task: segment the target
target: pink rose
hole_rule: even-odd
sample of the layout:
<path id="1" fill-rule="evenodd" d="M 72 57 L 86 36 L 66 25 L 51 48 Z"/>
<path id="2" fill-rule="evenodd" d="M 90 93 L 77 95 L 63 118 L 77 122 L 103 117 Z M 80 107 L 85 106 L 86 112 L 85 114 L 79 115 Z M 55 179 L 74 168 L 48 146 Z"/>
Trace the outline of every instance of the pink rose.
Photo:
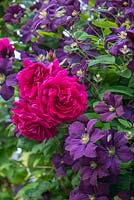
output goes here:
<path id="1" fill-rule="evenodd" d="M 1 57 L 4 58 L 9 58 L 13 56 L 14 56 L 14 48 L 10 43 L 10 42 L 8 38 L 4 38 L 0 39 L 0 59 Z"/>
<path id="2" fill-rule="evenodd" d="M 28 101 L 30 101 L 35 100 L 37 96 L 38 90 L 43 82 L 50 74 L 53 76 L 60 70 L 62 70 L 62 69 L 59 65 L 58 60 L 54 60 L 47 68 L 44 64 L 38 62 L 36 63 L 32 63 L 28 60 L 25 60 L 24 62 L 24 66 L 25 68 L 19 72 L 17 76 L 18 84 L 20 92 L 20 96 L 24 99 Z"/>
<path id="3" fill-rule="evenodd" d="M 87 98 L 88 96 L 85 90 L 84 86 L 77 82 L 77 78 L 75 77 L 71 77 L 67 76 L 67 74 L 66 70 L 62 70 L 64 71 L 59 71 L 54 77 L 50 76 L 41 84 L 38 92 L 37 105 L 39 105 L 39 109 L 43 112 L 46 113 L 53 118 L 54 121 L 58 123 L 65 122 L 69 122 L 75 119 L 84 112 L 87 108 Z"/>
<path id="4" fill-rule="evenodd" d="M 44 139 L 48 139 L 56 135 L 57 131 L 56 127 L 52 126 L 51 128 L 47 127 L 49 126 L 48 121 L 49 123 L 49 116 L 45 115 L 42 116 L 38 110 L 37 110 L 31 105 L 22 100 L 18 101 L 20 102 L 16 102 L 13 104 L 17 107 L 13 109 L 12 110 L 13 114 L 12 118 L 12 122 L 15 124 L 17 129 L 23 136 L 28 138 L 31 139 L 39 141 L 43 141 Z"/>

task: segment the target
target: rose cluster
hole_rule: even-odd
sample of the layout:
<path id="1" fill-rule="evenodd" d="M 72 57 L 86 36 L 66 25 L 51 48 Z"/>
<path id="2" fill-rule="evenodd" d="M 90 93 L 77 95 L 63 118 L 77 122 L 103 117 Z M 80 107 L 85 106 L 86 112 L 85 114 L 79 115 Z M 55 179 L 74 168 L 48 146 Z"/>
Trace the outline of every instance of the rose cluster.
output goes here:
<path id="1" fill-rule="evenodd" d="M 60 123 L 65 122 L 70 122 L 75 119 L 84 112 L 87 108 L 87 94 L 83 85 L 77 82 L 77 77 L 69 76 L 66 70 L 60 67 L 59 63 L 57 59 L 56 59 L 47 66 L 39 62 L 33 63 L 29 60 L 24 60 L 24 69 L 19 72 L 17 76 L 19 90 L 21 99 L 13 104 L 17 107 L 12 110 L 13 114 L 12 121 L 16 126 L 17 130 L 25 137 L 39 141 L 43 141 L 44 139 L 48 139 L 54 136 L 57 132 L 57 127 Z"/>

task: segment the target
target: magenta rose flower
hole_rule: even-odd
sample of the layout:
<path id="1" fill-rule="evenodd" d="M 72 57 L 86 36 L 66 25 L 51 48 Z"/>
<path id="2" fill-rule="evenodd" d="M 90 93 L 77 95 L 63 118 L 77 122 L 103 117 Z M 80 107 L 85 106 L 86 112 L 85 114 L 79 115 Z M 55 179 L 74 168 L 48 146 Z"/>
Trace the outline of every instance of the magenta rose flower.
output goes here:
<path id="1" fill-rule="evenodd" d="M 19 72 L 17 76 L 18 84 L 20 92 L 20 96 L 24 99 L 28 101 L 31 101 L 36 99 L 38 91 L 38 89 L 43 81 L 48 77 L 48 75 L 57 73 L 57 71 L 61 70 L 61 69 L 57 60 L 55 60 L 47 67 L 43 64 L 39 62 L 35 63 L 31 63 L 31 62 L 27 60 L 24 62 L 24 66 L 25 68 Z"/>
<path id="2" fill-rule="evenodd" d="M 17 132 L 18 130 L 21 134 L 22 135 L 27 138 L 39 141 L 44 141 L 42 140 L 48 139 L 56 135 L 57 131 L 56 127 L 52 126 L 49 129 L 50 124 L 49 123 L 51 119 L 46 115 L 41 115 L 40 112 L 31 105 L 22 100 L 19 101 L 14 103 L 14 106 L 15 104 L 16 108 L 12 109 L 13 114 L 12 118 L 12 122 L 16 125 Z"/>
<path id="3" fill-rule="evenodd" d="M 3 38 L 1 39 L 0 40 L 0 58 L 9 58 L 14 56 L 14 48 L 10 43 L 9 39 L 7 38 Z"/>
<path id="4" fill-rule="evenodd" d="M 54 121 L 58 123 L 65 122 L 69 122 L 75 119 L 84 112 L 87 108 L 87 98 L 88 96 L 85 90 L 84 86 L 77 82 L 77 78 L 75 77 L 71 77 L 67 76 L 67 72 L 66 70 L 62 70 L 53 76 L 49 76 L 40 86 L 40 88 L 38 92 L 37 104 L 42 112 L 46 113 L 53 118 Z"/>

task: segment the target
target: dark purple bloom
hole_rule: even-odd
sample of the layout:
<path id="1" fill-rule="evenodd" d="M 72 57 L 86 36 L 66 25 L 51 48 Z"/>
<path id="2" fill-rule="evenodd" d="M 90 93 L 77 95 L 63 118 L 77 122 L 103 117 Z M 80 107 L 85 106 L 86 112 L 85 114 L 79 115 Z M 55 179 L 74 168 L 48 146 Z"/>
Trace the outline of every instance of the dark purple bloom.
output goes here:
<path id="1" fill-rule="evenodd" d="M 74 75 L 76 75 L 79 79 L 79 81 L 85 80 L 84 79 L 86 75 L 86 71 L 88 64 L 85 59 L 82 59 L 81 62 L 77 63 L 74 64 L 74 66 L 72 65 L 71 73 Z"/>
<path id="2" fill-rule="evenodd" d="M 53 163 L 56 170 L 56 176 L 57 178 L 61 176 L 66 176 L 66 166 L 62 157 L 60 154 L 54 154 L 52 159 L 52 163 Z"/>
<path id="3" fill-rule="evenodd" d="M 118 8 L 119 10 L 120 8 L 121 7 L 127 7 L 129 4 L 130 0 L 113 0 L 111 1 L 113 6 Z"/>
<path id="4" fill-rule="evenodd" d="M 134 123 L 134 102 L 130 103 L 126 105 L 125 105 L 123 109 L 124 109 L 124 113 L 122 117 L 122 118 L 127 120 L 131 122 L 132 123 Z M 131 125 L 131 124 L 130 123 L 130 125 Z"/>
<path id="5" fill-rule="evenodd" d="M 17 81 L 16 80 L 16 74 L 12 74 L 12 61 L 11 61 L 7 59 L 2 59 L 0 62 L 0 94 L 5 100 L 9 100 L 13 95 L 14 94 L 14 90 L 13 86 L 15 85 Z"/>
<path id="6" fill-rule="evenodd" d="M 43 196 L 42 200 L 51 200 L 51 196 L 50 192 L 47 192 L 43 193 L 42 197 Z"/>
<path id="7" fill-rule="evenodd" d="M 109 92 L 107 92 L 104 94 L 103 101 L 99 102 L 94 108 L 94 111 L 98 114 L 100 115 L 100 119 L 104 122 L 109 122 L 113 120 L 115 118 L 122 116 L 124 113 L 122 103 L 122 96 L 118 95 L 115 95 Z"/>
<path id="8" fill-rule="evenodd" d="M 7 23 L 14 24 L 15 25 L 19 23 L 21 19 L 22 16 L 23 18 L 24 12 L 24 8 L 23 8 L 18 4 L 14 5 L 12 5 L 8 7 L 4 16 L 5 17 L 3 17 L 5 22 Z"/>
<path id="9" fill-rule="evenodd" d="M 128 54 L 131 50 L 132 49 L 133 51 L 134 47 L 133 37 L 134 33 L 134 29 L 133 24 L 127 31 L 125 26 L 121 26 L 118 28 L 111 28 L 111 29 L 113 33 L 113 35 L 108 36 L 105 41 L 105 48 L 107 48 L 109 43 L 113 42 L 115 43 L 111 46 L 110 46 L 109 50 L 110 54 L 115 55 L 113 56 L 118 56 L 122 54 Z"/>
<path id="10" fill-rule="evenodd" d="M 62 26 L 67 27 L 71 26 L 78 17 L 79 16 L 80 8 L 80 4 L 78 0 L 74 1 L 70 0 L 65 2 L 58 0 L 51 0 L 48 5 L 44 4 L 42 4 L 42 6 L 34 18 L 32 28 L 33 29 L 35 30 L 42 29 L 46 31 L 56 31 L 59 26 Z"/>
<path id="11" fill-rule="evenodd" d="M 127 67 L 129 69 L 133 72 L 134 72 L 134 61 L 132 61 L 134 60 L 130 61 Z"/>
<path id="12" fill-rule="evenodd" d="M 107 169 L 105 163 L 100 161 L 99 157 L 97 158 L 89 158 L 85 157 L 84 159 L 83 157 L 82 165 L 80 173 L 81 175 L 81 179 L 82 181 L 86 181 L 90 183 L 92 185 L 97 185 L 97 182 L 98 178 L 102 178 L 108 176 L 109 174 Z"/>
<path id="13" fill-rule="evenodd" d="M 25 59 L 28 59 L 32 62 L 39 62 L 43 63 L 47 65 L 52 61 L 54 60 L 54 53 L 52 51 L 48 52 L 46 50 L 39 48 L 38 44 L 37 43 L 33 43 L 32 46 L 32 53 L 27 53 L 29 52 L 23 51 L 21 53 L 21 58 L 24 62 Z"/>
<path id="14" fill-rule="evenodd" d="M 38 1 L 32 2 L 34 3 L 30 6 L 30 10 L 33 11 L 38 11 L 41 7 L 43 2 L 45 2 L 43 3 L 47 5 L 49 0 L 40 0 Z"/>
<path id="15" fill-rule="evenodd" d="M 19 186 L 14 186 L 13 189 L 13 196 L 17 196 L 16 195 L 19 191 L 20 190 L 24 187 L 21 185 Z"/>
<path id="16" fill-rule="evenodd" d="M 29 42 L 32 38 L 32 37 L 35 33 L 33 29 L 32 31 L 32 27 L 33 21 L 31 18 L 30 20 L 28 20 L 26 24 L 21 27 L 20 32 L 22 36 L 22 40 L 24 44 L 25 43 Z"/>
<path id="17" fill-rule="evenodd" d="M 97 120 L 93 119 L 88 122 L 87 127 L 82 123 L 77 121 L 70 125 L 69 130 L 69 135 L 66 140 L 65 145 L 65 150 L 69 151 L 71 156 L 75 159 L 73 160 L 75 160 L 84 156 L 93 158 L 96 157 L 96 149 L 97 147 L 96 142 L 103 137 L 103 134 L 101 130 L 94 128 L 94 126 Z"/>
<path id="18" fill-rule="evenodd" d="M 73 171 L 76 172 L 80 169 L 81 164 L 81 160 L 79 159 L 78 159 L 74 161 L 72 157 L 70 155 L 68 151 L 66 151 L 64 156 L 63 159 L 64 163 L 67 165 L 72 166 Z"/>
<path id="19" fill-rule="evenodd" d="M 123 132 L 109 131 L 109 134 L 105 137 L 102 140 L 102 145 L 99 146 L 97 150 L 98 155 L 102 163 L 105 163 L 106 168 L 109 168 L 112 173 L 115 174 L 119 174 L 120 172 L 120 162 L 127 162 L 131 160 L 132 159 L 132 155 L 130 149 L 127 145 L 126 133 Z"/>
<path id="20" fill-rule="evenodd" d="M 96 186 L 86 185 L 83 183 L 82 182 L 83 187 L 81 189 L 81 185 L 80 188 L 77 188 L 73 190 L 70 194 L 70 196 L 69 200 L 108 200 L 108 189 L 106 184 L 99 184 Z M 83 190 L 84 187 L 84 192 Z"/>
<path id="21" fill-rule="evenodd" d="M 130 198 L 128 194 L 126 193 L 128 192 L 122 191 L 118 193 L 119 194 L 115 196 L 114 199 L 117 200 L 115 199 L 119 200 L 117 199 L 122 200 L 130 200 Z"/>

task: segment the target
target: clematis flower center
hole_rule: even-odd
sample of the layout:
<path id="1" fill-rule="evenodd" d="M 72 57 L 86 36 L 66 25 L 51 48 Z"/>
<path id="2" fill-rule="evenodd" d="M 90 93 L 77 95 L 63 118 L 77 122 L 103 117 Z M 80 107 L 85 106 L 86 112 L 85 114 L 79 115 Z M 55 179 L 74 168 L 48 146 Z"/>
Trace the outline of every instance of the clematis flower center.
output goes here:
<path id="1" fill-rule="evenodd" d="M 77 43 L 75 42 L 70 45 L 73 49 L 74 48 L 77 47 Z"/>
<path id="2" fill-rule="evenodd" d="M 42 54 L 41 54 L 37 57 L 37 61 L 44 61 L 45 60 L 45 56 Z"/>
<path id="3" fill-rule="evenodd" d="M 115 155 L 115 148 L 114 147 L 109 149 L 108 150 L 109 156 L 111 156 Z"/>
<path id="4" fill-rule="evenodd" d="M 96 200 L 95 196 L 91 195 L 89 195 L 89 200 Z"/>
<path id="5" fill-rule="evenodd" d="M 114 112 L 115 110 L 115 108 L 111 105 L 110 104 L 109 109 L 110 112 Z"/>
<path id="6" fill-rule="evenodd" d="M 78 15 L 78 13 L 75 9 L 72 13 L 72 17 L 73 15 L 74 17 Z"/>
<path id="7" fill-rule="evenodd" d="M 120 31 L 122 32 L 118 34 L 121 39 L 126 39 L 127 35 L 128 34 L 124 31 Z"/>
<path id="8" fill-rule="evenodd" d="M 40 26 L 41 28 L 42 29 L 46 28 L 46 25 L 42 25 Z"/>
<path id="9" fill-rule="evenodd" d="M 128 2 L 124 2 L 123 4 L 124 6 L 128 6 Z"/>
<path id="10" fill-rule="evenodd" d="M 87 134 L 83 134 L 81 137 L 81 143 L 83 144 L 87 144 L 89 141 L 89 135 Z"/>
<path id="11" fill-rule="evenodd" d="M 6 76 L 2 73 L 0 73 L 0 84 L 3 84 L 6 78 Z"/>
<path id="12" fill-rule="evenodd" d="M 41 19 L 42 19 L 47 16 L 45 15 L 47 14 L 45 9 L 44 8 L 41 12 L 40 10 L 39 17 Z"/>
<path id="13" fill-rule="evenodd" d="M 93 161 L 94 162 L 91 162 L 90 166 L 92 169 L 96 169 L 97 167 L 97 163 Z"/>
<path id="14" fill-rule="evenodd" d="M 131 197 L 130 200 L 134 200 L 134 197 Z"/>
<path id="15" fill-rule="evenodd" d="M 83 75 L 83 71 L 81 70 L 82 69 L 78 70 L 76 74 L 78 75 L 76 76 L 82 76 Z"/>
<path id="16" fill-rule="evenodd" d="M 124 55 L 128 53 L 129 51 L 130 53 L 130 49 L 126 46 L 128 45 L 124 45 L 123 48 L 120 49 L 120 50 Z"/>
<path id="17" fill-rule="evenodd" d="M 116 196 L 115 195 L 114 200 L 122 200 L 120 197 Z"/>
<path id="18" fill-rule="evenodd" d="M 48 0 L 44 0 L 44 4 L 48 5 Z"/>
<path id="19" fill-rule="evenodd" d="M 131 140 L 133 137 L 134 136 L 132 132 L 130 131 L 128 131 L 128 132 L 125 136 L 127 140 Z"/>
<path id="20" fill-rule="evenodd" d="M 17 14 L 14 14 L 13 17 L 16 18 L 17 18 Z"/>
<path id="21" fill-rule="evenodd" d="M 63 9 L 59 10 L 58 9 L 55 15 L 55 16 L 59 18 L 60 17 L 64 16 L 65 14 L 65 10 Z"/>

